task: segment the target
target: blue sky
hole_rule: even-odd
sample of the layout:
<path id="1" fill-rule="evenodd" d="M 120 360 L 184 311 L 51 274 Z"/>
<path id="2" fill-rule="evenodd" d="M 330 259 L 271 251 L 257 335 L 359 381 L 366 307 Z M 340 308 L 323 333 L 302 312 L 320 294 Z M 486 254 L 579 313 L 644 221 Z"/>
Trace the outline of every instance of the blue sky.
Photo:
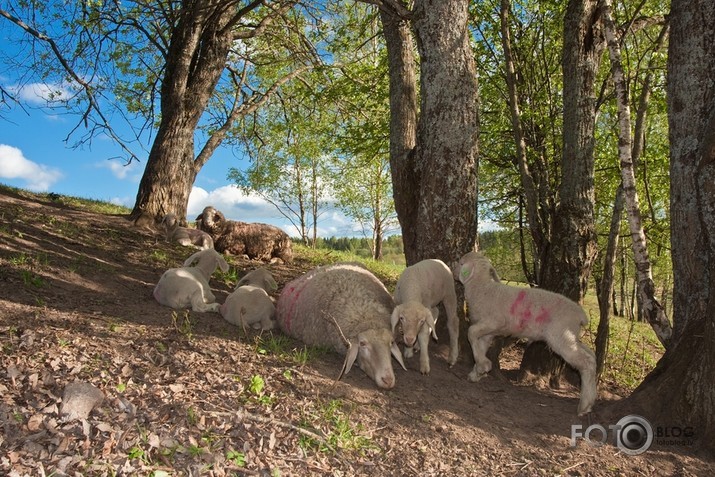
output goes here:
<path id="1" fill-rule="evenodd" d="M 0 112 L 0 183 L 38 192 L 49 192 L 105 201 L 133 207 L 145 161 L 127 166 L 119 159 L 111 159 L 121 155 L 121 149 L 108 138 L 95 138 L 90 146 L 70 148 L 84 132 L 81 128 L 66 142 L 67 136 L 77 124 L 78 117 L 59 114 L 42 108 L 45 103 L 43 93 L 47 88 L 37 84 L 28 84 L 19 89 L 9 77 L 0 77 L 0 84 L 24 101 L 25 109 L 18 107 Z M 212 205 L 220 210 L 230 219 L 274 224 L 282 228 L 292 236 L 298 235 L 295 229 L 274 207 L 258 197 L 244 195 L 226 178 L 229 169 L 246 167 L 249 160 L 238 158 L 230 148 L 219 148 L 197 176 L 188 205 L 188 217 L 190 221 L 207 205 Z M 321 218 L 318 228 L 318 236 L 361 236 L 359 226 L 337 211 L 328 209 Z"/>

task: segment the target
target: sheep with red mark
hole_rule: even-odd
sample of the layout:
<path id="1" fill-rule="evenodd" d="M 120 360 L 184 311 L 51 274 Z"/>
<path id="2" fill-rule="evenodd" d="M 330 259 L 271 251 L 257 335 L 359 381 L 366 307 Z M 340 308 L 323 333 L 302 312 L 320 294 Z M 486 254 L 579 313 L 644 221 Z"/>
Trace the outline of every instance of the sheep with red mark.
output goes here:
<path id="1" fill-rule="evenodd" d="M 496 271 L 487 257 L 477 252 L 470 252 L 459 260 L 458 278 L 465 288 L 465 297 L 468 305 L 471 324 L 468 331 L 468 337 L 476 364 L 467 379 L 475 383 L 491 370 L 492 364 L 486 354 L 495 336 L 510 336 L 545 342 L 569 364 L 579 371 L 581 378 L 581 389 L 578 414 L 583 415 L 591 411 L 597 396 L 596 383 L 596 361 L 594 353 L 579 340 L 581 327 L 589 323 L 583 307 L 562 295 L 537 288 L 522 288 L 501 283 Z"/>
<path id="2" fill-rule="evenodd" d="M 238 256 L 244 256 L 250 259 L 274 262 L 278 260 L 285 262 L 292 262 L 292 242 L 286 233 L 277 227 L 271 225 L 259 223 L 248 223 L 226 219 L 223 213 L 211 206 L 206 206 L 196 220 L 198 228 L 208 233 L 213 239 L 215 249 L 220 252 Z"/>
<path id="3" fill-rule="evenodd" d="M 430 333 L 436 340 L 435 326 L 439 313 L 437 306 L 442 302 L 447 315 L 447 325 L 450 338 L 450 351 L 448 361 L 450 366 L 456 363 L 458 356 L 459 319 L 457 313 L 457 300 L 452 272 L 445 263 L 437 259 L 426 259 L 406 268 L 399 277 L 394 294 L 396 306 L 391 316 L 391 325 L 394 332 L 398 324 L 401 325 L 403 340 L 405 347 L 403 353 L 409 359 L 417 348 L 420 352 L 420 372 L 428 375 L 430 371 L 428 348 Z"/>
<path id="4" fill-rule="evenodd" d="M 389 389 L 395 386 L 395 377 L 390 354 L 405 368 L 400 352 L 394 341 L 390 326 L 390 315 L 394 305 L 392 297 L 383 284 L 372 273 L 358 264 L 340 263 L 315 268 L 285 285 L 277 301 L 276 314 L 278 325 L 283 332 L 312 346 L 328 346 L 346 357 L 338 379 L 348 373 L 356 360 L 361 369 L 381 388 Z"/>

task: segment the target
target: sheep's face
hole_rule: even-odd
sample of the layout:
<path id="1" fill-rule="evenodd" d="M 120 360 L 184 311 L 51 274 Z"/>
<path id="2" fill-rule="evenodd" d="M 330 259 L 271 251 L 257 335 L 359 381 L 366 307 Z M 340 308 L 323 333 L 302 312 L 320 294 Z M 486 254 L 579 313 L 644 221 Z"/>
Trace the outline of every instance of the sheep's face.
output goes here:
<path id="1" fill-rule="evenodd" d="M 396 306 L 391 316 L 391 323 L 393 334 L 398 324 L 401 325 L 404 344 L 409 347 L 414 347 L 418 334 L 423 326 L 429 326 L 430 332 L 434 333 L 435 323 L 434 318 L 430 310 L 418 302 L 409 302 Z"/>
<path id="2" fill-rule="evenodd" d="M 225 222 L 225 218 L 221 212 L 211 206 L 206 206 L 200 216 L 201 228 L 210 233 L 214 234 L 218 231 L 223 227 Z M 197 216 L 197 223 L 199 219 Z"/>
<path id="3" fill-rule="evenodd" d="M 177 225 L 178 221 L 175 214 L 171 213 L 167 213 L 162 219 L 161 223 L 165 228 L 170 229 Z"/>
<path id="4" fill-rule="evenodd" d="M 400 352 L 393 339 L 392 335 L 388 329 L 371 329 L 358 334 L 357 338 L 352 344 L 353 347 L 357 347 L 357 360 L 360 367 L 380 388 L 389 389 L 395 386 L 395 377 L 391 360 L 391 354 L 395 356 L 404 368 Z"/>
<path id="5" fill-rule="evenodd" d="M 259 268 L 252 271 L 247 274 L 237 283 L 236 288 L 243 286 L 249 285 L 261 288 L 267 292 L 271 292 L 277 290 L 277 285 L 271 273 L 264 268 Z"/>

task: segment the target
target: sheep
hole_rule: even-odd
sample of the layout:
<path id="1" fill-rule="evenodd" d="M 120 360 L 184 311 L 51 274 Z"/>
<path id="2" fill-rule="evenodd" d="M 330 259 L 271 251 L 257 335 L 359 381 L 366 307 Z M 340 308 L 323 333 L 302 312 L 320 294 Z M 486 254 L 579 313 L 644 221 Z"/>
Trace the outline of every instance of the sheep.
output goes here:
<path id="1" fill-rule="evenodd" d="M 176 215 L 172 213 L 167 213 L 162 219 L 160 224 L 164 231 L 166 240 L 170 242 L 176 242 L 184 246 L 193 246 L 201 250 L 214 247 L 213 240 L 211 236 L 206 232 L 198 229 L 183 227 L 179 225 Z"/>
<path id="2" fill-rule="evenodd" d="M 399 277 L 394 294 L 396 306 L 391 315 L 391 323 L 393 334 L 398 323 L 401 325 L 405 345 L 404 355 L 407 359 L 413 355 L 413 349 L 420 349 L 420 373 L 429 375 L 430 369 L 428 347 L 430 332 L 436 340 L 435 323 L 439 315 L 438 304 L 443 303 L 447 316 L 447 322 L 450 339 L 450 351 L 448 361 L 451 366 L 455 364 L 458 358 L 459 319 L 457 313 L 457 300 L 452 272 L 443 261 L 435 259 L 426 259 L 406 268 Z"/>
<path id="3" fill-rule="evenodd" d="M 215 302 L 215 297 L 211 291 L 208 280 L 218 267 L 224 272 L 228 271 L 229 267 L 224 257 L 213 249 L 204 249 L 193 254 L 184 262 L 183 267 L 166 270 L 153 290 L 153 297 L 161 304 L 175 309 L 190 308 L 194 311 L 199 312 L 219 312 L 219 304 Z M 198 263 L 192 267 L 194 262 Z"/>
<path id="4" fill-rule="evenodd" d="M 316 268 L 286 284 L 277 301 L 276 313 L 278 325 L 283 332 L 308 344 L 328 346 L 346 356 L 338 380 L 349 372 L 356 359 L 360 367 L 380 388 L 389 389 L 396 385 L 390 355 L 394 356 L 402 367 L 406 369 L 390 328 L 390 314 L 394 306 L 392 297 L 383 284 L 371 273 L 359 264 L 339 263 Z"/>
<path id="5" fill-rule="evenodd" d="M 578 415 L 588 414 L 592 410 L 596 397 L 596 362 L 594 353 L 579 340 L 580 328 L 589 322 L 581 306 L 562 295 L 541 289 L 516 287 L 501 283 L 495 269 L 485 256 L 477 252 L 468 252 L 459 261 L 458 278 L 465 287 L 465 297 L 468 305 L 471 324 L 468 331 L 468 337 L 476 363 L 468 377 L 469 381 L 476 382 L 491 370 L 492 365 L 486 354 L 495 336 L 511 336 L 533 340 L 543 340 L 568 363 L 580 372 L 581 388 Z"/>
<path id="6" fill-rule="evenodd" d="M 291 241 L 287 234 L 277 227 L 267 224 L 239 222 L 225 219 L 224 215 L 212 206 L 206 206 L 196 220 L 198 228 L 210 234 L 214 240 L 214 247 L 220 252 L 235 255 L 244 255 L 251 259 L 257 259 L 263 261 L 274 261 L 278 259 L 289 263 L 292 259 L 292 246 Z"/>
<path id="7" fill-rule="evenodd" d="M 237 284 L 235 289 L 220 307 L 219 312 L 225 320 L 237 326 L 242 326 L 245 331 L 247 325 L 256 329 L 267 330 L 275 328 L 275 308 L 273 300 L 268 293 L 277 290 L 277 285 L 271 273 L 264 268 L 258 268 L 245 275 Z"/>

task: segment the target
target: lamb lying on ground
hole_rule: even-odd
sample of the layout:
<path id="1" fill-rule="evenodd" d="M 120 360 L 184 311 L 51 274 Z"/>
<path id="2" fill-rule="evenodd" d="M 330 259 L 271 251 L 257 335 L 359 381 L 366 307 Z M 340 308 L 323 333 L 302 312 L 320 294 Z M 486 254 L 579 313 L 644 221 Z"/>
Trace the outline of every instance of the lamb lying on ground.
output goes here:
<path id="1" fill-rule="evenodd" d="M 457 313 L 457 301 L 453 274 L 444 262 L 434 259 L 427 259 L 405 268 L 397 283 L 394 296 L 396 306 L 391 316 L 391 323 L 393 334 L 397 325 L 401 325 L 405 345 L 404 354 L 406 358 L 412 357 L 413 349 L 420 349 L 420 373 L 429 375 L 430 369 L 428 347 L 430 332 L 436 340 L 435 325 L 439 312 L 437 305 L 443 303 L 447 315 L 450 344 L 449 364 L 454 366 L 458 357 L 459 320 Z"/>
<path id="2" fill-rule="evenodd" d="M 501 283 L 495 270 L 488 259 L 480 253 L 470 252 L 459 260 L 459 280 L 465 285 L 465 297 L 468 304 L 471 324 L 468 335 L 476 364 L 468 377 L 470 381 L 477 381 L 490 371 L 492 365 L 486 354 L 495 336 L 510 336 L 544 341 L 569 364 L 581 373 L 581 394 L 577 414 L 582 415 L 591 412 L 597 395 L 596 386 L 596 362 L 594 353 L 579 340 L 580 328 L 588 323 L 587 315 L 580 306 L 564 296 L 541 289 L 516 287 Z"/>
<path id="3" fill-rule="evenodd" d="M 166 240 L 170 242 L 176 242 L 184 246 L 193 246 L 201 250 L 214 247 L 213 240 L 209 234 L 201 230 L 190 228 L 180 226 L 175 214 L 169 213 L 164 216 L 161 222 L 161 226 L 164 230 Z"/>
<path id="4" fill-rule="evenodd" d="M 344 263 L 318 267 L 286 284 L 277 302 L 277 319 L 280 329 L 287 334 L 300 340 L 309 345 L 329 346 L 346 357 L 338 379 L 349 371 L 356 359 L 360 367 L 381 388 L 391 388 L 396 384 L 390 354 L 394 356 L 404 369 L 403 361 L 390 329 L 390 314 L 394 305 L 393 299 L 383 284 L 371 273 L 360 265 Z"/>
<path id="5" fill-rule="evenodd" d="M 215 312 L 219 311 L 219 304 L 215 302 L 215 297 L 211 291 L 208 280 L 218 267 L 224 272 L 228 271 L 229 267 L 223 256 L 213 249 L 206 249 L 195 253 L 186 260 L 181 268 L 173 268 L 165 271 L 154 289 L 153 295 L 160 304 L 176 309 L 190 308 L 194 311 L 201 312 L 211 311 Z M 196 266 L 191 266 L 196 262 Z"/>
<path id="6" fill-rule="evenodd" d="M 264 268 L 259 268 L 248 273 L 238 282 L 235 289 L 220 307 L 220 313 L 225 320 L 235 325 L 240 326 L 245 330 L 248 325 L 256 329 L 267 330 L 275 328 L 275 309 L 274 302 L 268 293 L 277 290 L 277 285 L 271 273 Z"/>
<path id="7" fill-rule="evenodd" d="M 213 207 L 207 206 L 196 219 L 198 228 L 208 233 L 212 236 L 216 250 L 220 252 L 239 256 L 244 255 L 251 259 L 266 261 L 272 261 L 279 259 L 289 263 L 292 259 L 292 242 L 286 233 L 277 227 L 267 224 L 239 222 L 225 219 L 224 215 Z"/>

